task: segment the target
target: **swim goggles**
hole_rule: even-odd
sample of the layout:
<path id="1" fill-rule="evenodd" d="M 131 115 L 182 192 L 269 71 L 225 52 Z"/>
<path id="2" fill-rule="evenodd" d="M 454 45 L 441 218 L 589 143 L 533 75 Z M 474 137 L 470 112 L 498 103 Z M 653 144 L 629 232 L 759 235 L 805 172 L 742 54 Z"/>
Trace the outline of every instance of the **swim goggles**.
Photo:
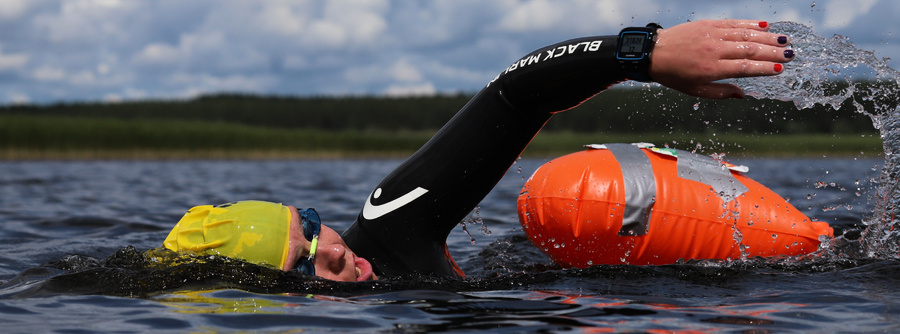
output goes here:
<path id="1" fill-rule="evenodd" d="M 315 258 L 317 247 L 319 234 L 321 230 L 321 223 L 320 218 L 314 208 L 307 208 L 309 209 L 298 210 L 304 234 L 307 240 L 311 242 L 310 250 L 308 256 L 305 258 L 301 258 L 296 262 L 295 270 L 305 275 L 315 276 L 315 268 L 313 261 Z"/>

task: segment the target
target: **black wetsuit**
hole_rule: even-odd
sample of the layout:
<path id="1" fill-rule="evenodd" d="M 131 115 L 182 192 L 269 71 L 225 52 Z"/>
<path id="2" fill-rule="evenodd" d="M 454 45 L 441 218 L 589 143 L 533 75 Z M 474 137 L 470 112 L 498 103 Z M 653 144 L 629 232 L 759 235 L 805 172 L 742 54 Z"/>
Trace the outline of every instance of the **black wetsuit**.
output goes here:
<path id="1" fill-rule="evenodd" d="M 425 145 L 384 179 L 369 197 L 355 223 L 341 235 L 356 254 L 370 261 L 379 275 L 417 274 L 464 276 L 448 252 L 446 242 L 448 234 L 493 188 L 533 138 L 554 113 L 573 108 L 601 91 L 626 78 L 615 57 L 616 35 L 574 39 L 537 50 L 513 64 L 494 79 L 466 105 Z"/>

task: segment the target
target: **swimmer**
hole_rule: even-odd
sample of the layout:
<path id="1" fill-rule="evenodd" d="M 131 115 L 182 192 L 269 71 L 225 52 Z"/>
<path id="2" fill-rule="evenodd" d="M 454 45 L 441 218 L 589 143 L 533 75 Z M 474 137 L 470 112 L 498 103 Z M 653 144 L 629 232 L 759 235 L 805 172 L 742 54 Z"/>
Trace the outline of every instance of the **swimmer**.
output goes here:
<path id="1" fill-rule="evenodd" d="M 333 280 L 356 281 L 386 276 L 416 273 L 430 275 L 462 277 L 462 272 L 449 254 L 446 244 L 448 234 L 492 189 L 553 114 L 573 108 L 613 85 L 626 80 L 652 81 L 693 96 L 716 99 L 744 97 L 741 87 L 717 81 L 729 78 L 779 75 L 794 55 L 787 36 L 769 33 L 767 22 L 747 20 L 714 20 L 690 22 L 665 29 L 653 24 L 643 27 L 626 28 L 617 35 L 578 38 L 541 48 L 516 61 L 492 80 L 427 143 L 386 177 L 367 198 L 355 222 L 341 235 L 321 224 L 313 210 L 262 202 L 241 202 L 219 206 L 202 206 L 191 209 L 172 230 L 163 245 L 168 249 L 226 256 Z"/>
<path id="2" fill-rule="evenodd" d="M 164 242 L 164 247 L 173 250 L 228 256 L 257 264 L 273 266 L 286 271 L 293 270 L 303 274 L 339 281 L 359 281 L 377 279 L 369 262 L 354 254 L 334 230 L 322 224 L 317 212 L 311 208 L 303 209 L 262 201 L 242 201 L 234 203 L 196 206 L 188 211 L 175 226 Z"/>

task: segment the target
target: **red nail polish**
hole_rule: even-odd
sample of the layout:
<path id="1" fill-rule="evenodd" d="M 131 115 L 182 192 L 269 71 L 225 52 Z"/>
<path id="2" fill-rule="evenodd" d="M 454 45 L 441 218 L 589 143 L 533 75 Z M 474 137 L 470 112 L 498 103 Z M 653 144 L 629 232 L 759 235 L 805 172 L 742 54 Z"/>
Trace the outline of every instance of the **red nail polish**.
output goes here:
<path id="1" fill-rule="evenodd" d="M 743 99 L 744 97 L 744 95 L 739 93 L 733 93 L 731 96 L 731 98 L 739 99 Z"/>
<path id="2" fill-rule="evenodd" d="M 784 65 L 778 63 L 774 64 L 774 71 L 777 72 L 781 72 L 783 70 L 783 66 Z"/>
<path id="3" fill-rule="evenodd" d="M 762 28 L 766 28 L 768 26 L 768 22 L 764 21 L 760 21 L 759 23 L 759 27 Z"/>

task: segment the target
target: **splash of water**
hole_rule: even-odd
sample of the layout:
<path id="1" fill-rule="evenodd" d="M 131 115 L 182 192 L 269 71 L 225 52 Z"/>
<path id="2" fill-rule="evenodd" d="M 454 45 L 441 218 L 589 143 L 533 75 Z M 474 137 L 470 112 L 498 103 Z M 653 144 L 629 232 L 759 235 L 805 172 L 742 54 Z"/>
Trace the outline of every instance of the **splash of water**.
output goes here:
<path id="1" fill-rule="evenodd" d="M 799 109 L 809 108 L 819 104 L 837 109 L 843 106 L 852 106 L 858 112 L 870 117 L 874 126 L 880 133 L 883 143 L 885 160 L 874 198 L 874 211 L 865 221 L 868 226 L 860 241 L 860 255 L 877 258 L 897 258 L 900 251 L 900 226 L 897 218 L 900 208 L 900 131 L 900 72 L 889 67 L 886 59 L 879 59 L 873 52 L 859 49 L 847 38 L 839 35 L 827 38 L 816 35 L 810 27 L 792 22 L 779 22 L 772 25 L 771 31 L 791 36 L 791 45 L 797 55 L 782 75 L 763 78 L 747 78 L 732 80 L 751 96 L 792 102 Z"/>

